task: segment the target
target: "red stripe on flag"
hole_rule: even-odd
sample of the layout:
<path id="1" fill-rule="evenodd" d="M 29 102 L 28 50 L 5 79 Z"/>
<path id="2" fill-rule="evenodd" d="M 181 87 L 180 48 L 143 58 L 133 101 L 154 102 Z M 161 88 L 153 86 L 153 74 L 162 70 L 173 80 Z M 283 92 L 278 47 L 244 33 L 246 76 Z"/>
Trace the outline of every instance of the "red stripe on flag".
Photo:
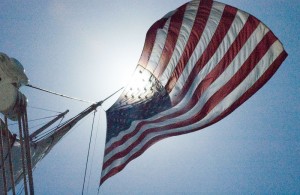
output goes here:
<path id="1" fill-rule="evenodd" d="M 233 22 L 237 12 L 237 9 L 230 6 L 225 6 L 220 22 L 207 48 L 203 53 L 193 68 L 190 75 L 189 75 L 187 80 L 184 84 L 183 88 L 174 100 L 173 105 L 176 105 L 184 96 L 187 92 L 189 88 L 192 84 L 195 78 L 202 69 L 211 58 L 216 51 L 220 45 L 222 41 L 228 32 Z M 184 66 L 183 69 L 175 69 L 175 74 L 172 76 L 174 76 L 176 81 L 178 80 L 184 69 Z M 168 82 L 165 89 L 172 90 L 175 84 L 174 79 L 174 78 L 169 78 L 173 80 L 171 83 Z"/>
<path id="2" fill-rule="evenodd" d="M 269 67 L 262 76 L 258 79 L 256 83 L 248 89 L 246 93 L 245 93 L 236 101 L 231 106 L 221 113 L 218 117 L 208 124 L 201 128 L 204 128 L 213 124 L 219 121 L 231 113 L 242 104 L 247 100 L 259 90 L 275 73 L 278 69 L 282 63 L 286 58 L 289 55 L 285 52 L 287 51 L 283 51 Z"/>
<path id="3" fill-rule="evenodd" d="M 184 6 L 179 7 L 175 14 L 171 17 L 170 26 L 168 30 L 167 38 L 165 44 L 159 63 L 154 72 L 154 76 L 157 78 L 160 76 L 165 69 L 168 64 L 176 45 L 179 34 L 183 20 L 187 4 L 183 5 Z"/>
<path id="4" fill-rule="evenodd" d="M 213 1 L 209 0 L 202 0 L 199 5 L 197 13 L 192 30 L 191 31 L 191 32 L 183 53 L 180 58 L 176 67 L 171 76 L 167 85 L 166 86 L 167 91 L 169 91 L 168 85 L 169 87 L 170 83 L 170 82 L 174 80 L 175 77 L 176 79 L 178 75 L 180 75 L 188 61 L 190 56 L 194 51 L 202 35 L 208 20 L 211 10 Z"/>
<path id="5" fill-rule="evenodd" d="M 262 40 L 253 51 L 249 57 L 242 66 L 227 83 L 220 88 L 213 96 L 211 96 L 202 109 L 200 113 L 198 113 L 196 118 L 199 120 L 203 118 L 218 104 L 240 84 L 250 73 L 255 67 L 257 64 L 259 62 L 269 49 L 272 44 L 277 40 L 275 36 L 274 37 L 271 31 L 269 31 Z M 192 124 L 190 123 L 185 123 L 185 125 Z"/>
<path id="6" fill-rule="evenodd" d="M 145 68 L 147 66 L 152 50 L 154 46 L 156 36 L 157 32 L 157 30 L 163 28 L 166 23 L 167 19 L 168 18 L 163 18 L 158 21 L 154 23 L 148 31 L 146 35 L 145 45 L 144 46 L 143 51 L 141 55 L 140 59 L 138 63 L 139 64 Z"/>
<path id="7" fill-rule="evenodd" d="M 232 62 L 237 55 L 245 44 L 251 35 L 256 29 L 260 22 L 258 20 L 251 16 L 250 15 L 244 26 L 241 30 L 239 34 L 236 38 L 232 45 L 230 46 L 228 50 L 222 58 L 221 60 L 210 73 L 207 74 L 204 79 L 200 82 L 199 87 L 197 87 L 197 91 L 199 92 L 192 97 L 198 100 L 206 89 L 221 75 Z M 178 102 L 174 102 L 175 105 L 181 101 L 184 96 L 183 94 L 181 98 L 176 101 Z M 187 108 L 188 111 L 191 108 Z"/>

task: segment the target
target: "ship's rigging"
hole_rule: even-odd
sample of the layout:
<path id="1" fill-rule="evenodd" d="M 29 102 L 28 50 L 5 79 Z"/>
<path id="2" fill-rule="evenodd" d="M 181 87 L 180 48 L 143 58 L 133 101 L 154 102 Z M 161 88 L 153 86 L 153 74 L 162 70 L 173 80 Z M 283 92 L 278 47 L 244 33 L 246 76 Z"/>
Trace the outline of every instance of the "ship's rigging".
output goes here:
<path id="1" fill-rule="evenodd" d="M 82 119 L 89 114 L 97 109 L 105 101 L 122 89 L 122 88 L 117 91 L 103 100 L 93 104 L 81 112 L 77 115 L 53 128 L 50 128 L 54 123 L 63 118 L 69 111 L 67 110 L 61 113 L 41 127 L 30 134 L 29 135 L 27 109 L 27 102 L 26 98 L 18 89 L 23 85 L 28 85 L 28 80 L 20 63 L 14 59 L 9 57 L 5 54 L 1 54 L 0 74 L 1 78 L 0 89 L 2 89 L 0 97 L 2 98 L 1 110 L 0 110 L 4 117 L 4 120 L 0 120 L 1 133 L 0 134 L 0 149 L 1 167 L 0 174 L 1 178 L 0 187 L 1 194 L 7 194 L 7 192 L 11 190 L 12 194 L 16 194 L 16 184 L 23 180 L 24 190 L 25 194 L 34 194 L 34 188 L 32 171 L 38 162 L 43 159 L 60 140 L 67 133 Z M 8 119 L 18 122 L 19 135 L 13 134 L 10 131 L 8 127 Z M 83 100 L 52 92 L 51 93 L 79 101 Z M 13 94 L 12 98 L 7 95 Z M 44 90 L 42 91 L 51 92 L 48 90 Z"/>

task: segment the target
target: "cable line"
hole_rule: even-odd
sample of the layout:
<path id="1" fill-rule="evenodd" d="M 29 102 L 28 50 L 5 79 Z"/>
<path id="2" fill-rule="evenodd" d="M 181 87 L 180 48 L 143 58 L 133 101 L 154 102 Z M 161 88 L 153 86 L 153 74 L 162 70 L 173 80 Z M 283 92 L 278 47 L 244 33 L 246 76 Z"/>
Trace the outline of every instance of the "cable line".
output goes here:
<path id="1" fill-rule="evenodd" d="M 27 107 L 35 109 L 40 110 L 51 112 L 58 113 L 59 114 L 63 112 L 57 111 L 56 111 L 48 109 L 37 107 L 27 105 Z"/>
<path id="2" fill-rule="evenodd" d="M 55 116 L 50 116 L 39 118 L 34 119 L 27 121 L 29 122 L 40 121 L 46 119 L 57 117 L 59 115 L 53 115 Z M 12 123 L 7 126 L 10 126 L 19 125 L 17 124 L 19 123 Z"/>
<path id="3" fill-rule="evenodd" d="M 55 95 L 70 99 L 78 101 L 87 103 L 91 103 L 93 104 L 96 102 L 81 99 L 69 96 L 55 92 L 48 90 L 35 86 L 28 84 L 25 86 L 32 88 L 45 92 Z"/>
<path id="4" fill-rule="evenodd" d="M 94 145 L 92 153 L 91 166 L 90 168 L 88 181 L 87 186 L 87 192 L 88 194 L 90 180 L 91 174 L 93 168 L 93 164 L 95 151 L 97 140 L 99 130 L 100 120 L 100 112 L 99 114 L 98 121 L 97 125 L 95 138 L 94 141 Z"/>
<path id="5" fill-rule="evenodd" d="M 93 119 L 91 132 L 90 135 L 88 150 L 86 161 L 85 169 L 84 178 L 82 189 L 82 195 L 83 195 L 84 191 L 86 177 L 88 162 L 90 150 L 90 147 L 92 138 L 94 123 L 96 110 L 95 109 Z"/>

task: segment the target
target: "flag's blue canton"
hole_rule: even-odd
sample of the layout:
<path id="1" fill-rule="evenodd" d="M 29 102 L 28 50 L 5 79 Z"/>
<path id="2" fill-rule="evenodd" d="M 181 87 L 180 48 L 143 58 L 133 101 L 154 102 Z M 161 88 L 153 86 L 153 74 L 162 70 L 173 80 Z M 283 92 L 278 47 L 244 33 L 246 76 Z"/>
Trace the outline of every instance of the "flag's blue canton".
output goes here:
<path id="1" fill-rule="evenodd" d="M 124 91 L 121 96 L 118 100 L 107 112 L 107 130 L 106 142 L 108 142 L 111 138 L 116 136 L 122 131 L 128 129 L 133 121 L 145 119 L 149 118 L 171 107 L 171 102 L 168 93 L 158 80 L 147 70 L 139 66 L 136 70 L 136 75 L 132 80 L 129 85 Z"/>

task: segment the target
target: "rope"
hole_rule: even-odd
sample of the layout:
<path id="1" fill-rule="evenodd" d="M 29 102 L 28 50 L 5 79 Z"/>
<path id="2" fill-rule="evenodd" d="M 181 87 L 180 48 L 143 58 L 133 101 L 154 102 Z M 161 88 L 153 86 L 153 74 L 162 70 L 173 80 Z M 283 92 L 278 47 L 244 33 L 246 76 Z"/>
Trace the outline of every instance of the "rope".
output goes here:
<path id="1" fill-rule="evenodd" d="M 30 122 L 38 121 L 46 119 L 53 118 L 59 115 L 53 115 L 55 116 L 50 116 L 46 117 L 38 118 L 27 121 Z M 18 125 L 18 123 L 13 123 L 11 124 L 7 125 L 10 126 Z M 33 128 L 32 126 L 31 128 Z"/>
<path id="2" fill-rule="evenodd" d="M 16 194 L 15 188 L 15 184 L 13 167 L 12 161 L 11 148 L 12 147 L 11 143 L 11 139 L 9 138 L 8 137 L 7 145 L 8 151 L 7 155 L 8 155 L 9 166 L 10 176 L 11 187 L 12 193 L 14 195 Z M 7 124 L 8 124 L 7 118 L 5 115 L 5 129 L 8 135 L 9 135 L 9 132 Z M 13 141 L 14 143 L 14 140 Z"/>
<path id="3" fill-rule="evenodd" d="M 29 87 L 45 92 L 55 95 L 70 99 L 78 101 L 87 103 L 91 103 L 94 104 L 95 102 L 90 101 L 77 98 L 65 95 L 58 93 L 48 90 L 44 89 L 28 84 L 25 86 Z"/>
<path id="4" fill-rule="evenodd" d="M 104 102 L 108 99 L 110 98 L 117 93 L 123 89 L 125 88 L 123 87 L 121 88 L 109 96 L 103 100 L 101 101 Z"/>
<path id="5" fill-rule="evenodd" d="M 57 128 L 54 128 L 53 126 L 53 128 L 49 130 L 42 133 L 41 133 L 35 137 L 34 136 L 33 142 L 37 142 L 45 138 L 45 137 L 49 137 L 54 133 L 56 132 Z"/>
<path id="6" fill-rule="evenodd" d="M 40 141 L 46 137 L 48 137 L 52 135 L 54 133 L 61 127 L 67 123 L 69 121 L 66 121 L 62 123 L 60 121 L 60 125 L 59 125 L 56 127 L 54 127 L 49 130 L 39 134 L 33 141 L 35 143 Z M 73 127 L 74 130 L 76 127 Z"/>
<path id="7" fill-rule="evenodd" d="M 89 176 L 88 180 L 87 189 L 88 191 L 89 190 L 89 186 L 91 174 L 91 172 L 93 168 L 94 157 L 96 145 L 98 136 L 100 121 L 100 113 L 99 115 L 98 122 L 97 124 L 96 133 L 94 141 L 94 145 L 92 155 L 91 163 L 91 167 L 89 172 Z M 87 190 L 87 195 L 88 193 L 88 192 Z"/>
<path id="8" fill-rule="evenodd" d="M 4 131 L 4 128 L 2 128 L 2 122 L 1 120 L 0 137 L 0 154 L 1 162 L 2 178 L 3 183 L 2 190 L 4 191 L 0 192 L 6 195 L 7 195 L 7 189 L 6 172 L 6 167 L 4 157 L 3 136 L 4 135 L 2 131 Z"/>
<path id="9" fill-rule="evenodd" d="M 28 121 L 27 110 L 25 106 L 24 108 L 24 112 L 22 116 L 21 117 L 23 121 L 24 140 L 25 144 L 25 152 L 26 158 L 27 170 L 29 186 L 30 195 L 34 195 L 33 174 L 32 176 L 32 163 L 30 147 L 29 131 L 28 126 Z"/>
<path id="10" fill-rule="evenodd" d="M 25 195 L 28 195 L 27 181 L 26 174 L 25 157 L 25 153 L 24 149 L 25 147 L 23 141 L 23 130 L 22 126 L 21 115 L 19 114 L 18 118 L 19 130 L 19 134 L 21 149 L 22 164 L 23 172 L 23 179 L 24 185 Z"/>
<path id="11" fill-rule="evenodd" d="M 23 193 L 24 189 L 24 184 L 22 184 L 22 185 L 19 189 L 17 193 L 17 195 L 21 195 Z"/>
<path id="12" fill-rule="evenodd" d="M 27 107 L 39 110 L 48 111 L 48 112 L 59 113 L 59 114 L 63 112 L 61 112 L 52 110 L 38 107 L 31 106 L 27 105 Z"/>
<path id="13" fill-rule="evenodd" d="M 90 150 L 91 141 L 94 127 L 94 123 L 96 110 L 95 109 L 93 119 L 91 132 L 90 135 L 88 150 L 86 161 L 85 168 L 84 179 L 82 189 L 82 195 L 84 194 L 84 190 L 86 177 L 88 162 Z"/>
<path id="14" fill-rule="evenodd" d="M 58 124 L 55 129 L 57 129 L 61 124 L 65 116 L 63 116 L 60 120 Z"/>

